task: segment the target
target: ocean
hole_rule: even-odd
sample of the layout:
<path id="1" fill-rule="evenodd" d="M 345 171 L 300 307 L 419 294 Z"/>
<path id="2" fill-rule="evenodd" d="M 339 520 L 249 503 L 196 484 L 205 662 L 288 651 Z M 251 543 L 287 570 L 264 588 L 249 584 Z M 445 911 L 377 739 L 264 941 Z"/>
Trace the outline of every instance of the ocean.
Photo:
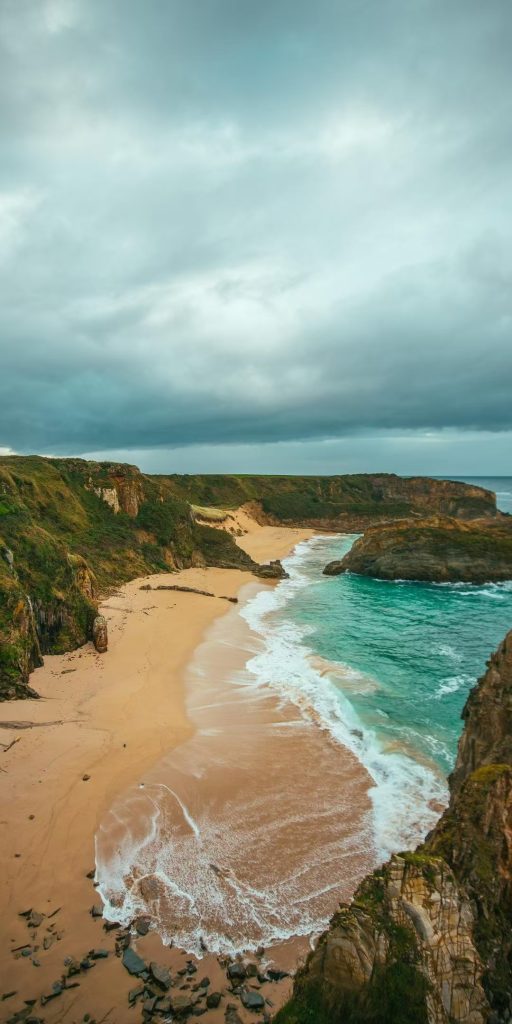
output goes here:
<path id="1" fill-rule="evenodd" d="M 127 923 L 138 913 L 150 913 L 164 939 L 199 955 L 204 945 L 218 953 L 270 945 L 321 931 L 342 898 L 349 897 L 360 878 L 394 851 L 414 847 L 434 824 L 447 800 L 447 777 L 454 763 L 463 705 L 489 656 L 512 625 L 512 582 L 478 586 L 379 581 L 351 575 L 324 577 L 324 564 L 346 553 L 355 536 L 323 535 L 301 543 L 284 563 L 290 577 L 273 588 L 250 583 L 240 594 L 240 605 L 215 622 L 188 668 L 187 711 L 196 728 L 194 736 L 159 762 L 139 785 L 119 799 L 103 821 L 96 840 L 97 871 L 107 916 Z M 497 491 L 503 511 L 512 500 L 512 479 L 476 481 Z"/>

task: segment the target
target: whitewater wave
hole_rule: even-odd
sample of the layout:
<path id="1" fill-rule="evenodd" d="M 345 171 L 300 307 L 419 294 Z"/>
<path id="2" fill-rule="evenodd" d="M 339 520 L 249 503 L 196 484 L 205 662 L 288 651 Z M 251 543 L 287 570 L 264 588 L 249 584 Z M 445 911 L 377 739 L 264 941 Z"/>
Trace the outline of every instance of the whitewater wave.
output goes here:
<path id="1" fill-rule="evenodd" d="M 252 672 L 259 686 L 270 687 L 285 700 L 290 700 L 299 710 L 303 718 L 328 731 L 335 740 L 352 751 L 366 769 L 373 783 L 370 793 L 373 806 L 373 823 L 374 841 L 379 857 L 386 859 L 392 852 L 418 842 L 426 831 L 434 825 L 437 815 L 430 805 L 446 803 L 447 788 L 443 777 L 433 767 L 397 750 L 390 752 L 384 739 L 362 721 L 343 689 L 342 677 L 345 671 L 350 690 L 354 670 L 339 663 L 332 663 L 336 686 L 325 670 L 325 659 L 321 668 L 314 653 L 307 645 L 308 629 L 286 617 L 286 606 L 302 590 L 316 580 L 307 569 L 314 547 L 326 544 L 326 538 L 316 538 L 298 545 L 293 554 L 283 562 L 290 577 L 272 591 L 266 590 L 259 593 L 240 611 L 248 624 L 264 641 L 263 650 L 247 662 L 247 669 Z"/>

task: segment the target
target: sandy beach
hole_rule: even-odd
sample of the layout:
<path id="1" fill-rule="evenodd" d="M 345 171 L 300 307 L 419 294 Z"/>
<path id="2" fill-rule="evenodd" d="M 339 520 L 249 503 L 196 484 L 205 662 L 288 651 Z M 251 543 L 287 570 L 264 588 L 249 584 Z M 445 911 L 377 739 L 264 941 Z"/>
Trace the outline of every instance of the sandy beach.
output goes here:
<path id="1" fill-rule="evenodd" d="M 49 1002 L 42 1010 L 38 1002 L 31 1015 L 50 1021 L 81 1021 L 87 1013 L 97 1022 L 125 1020 L 128 991 L 136 985 L 114 955 L 115 932 L 107 933 L 89 911 L 93 903 L 101 903 L 88 874 L 94 866 L 94 839 L 99 825 L 118 796 L 139 782 L 162 758 L 193 739 L 195 727 L 185 709 L 186 669 L 212 623 L 234 609 L 224 598 L 233 597 L 255 578 L 250 573 L 217 569 L 187 569 L 180 573 L 136 580 L 120 588 L 105 601 L 102 610 L 109 622 L 109 649 L 106 655 L 97 654 L 91 644 L 63 656 L 46 656 L 44 666 L 33 674 L 32 683 L 43 699 L 0 704 L 1 870 L 0 892 L 2 929 L 0 976 L 1 1019 L 9 1019 L 29 1001 L 50 993 L 63 973 L 65 957 L 81 959 L 92 949 L 108 951 L 109 956 L 93 961 L 95 967 L 69 979 L 78 985 Z M 258 526 L 246 517 L 239 542 L 257 562 L 285 555 L 311 531 Z M 173 970 L 186 969 L 187 956 L 176 948 L 164 950 L 158 936 L 154 932 L 136 941 L 137 952 L 147 961 L 155 960 Z M 226 989 L 226 973 L 215 956 L 206 956 L 183 982 L 185 992 L 206 974 L 210 980 L 209 992 Z M 144 584 L 177 583 L 214 592 L 215 598 L 186 593 L 141 590 Z M 290 945 L 271 957 L 280 966 L 292 969 L 294 959 L 306 949 Z M 287 979 L 267 991 L 276 1005 L 283 1001 L 289 984 Z M 213 1023 L 222 1020 L 229 997 L 204 1017 Z M 45 917 L 29 922 L 19 914 L 32 909 Z M 354 770 L 364 796 L 366 782 L 363 771 Z M 242 1020 L 256 1019 L 237 1005 Z"/>

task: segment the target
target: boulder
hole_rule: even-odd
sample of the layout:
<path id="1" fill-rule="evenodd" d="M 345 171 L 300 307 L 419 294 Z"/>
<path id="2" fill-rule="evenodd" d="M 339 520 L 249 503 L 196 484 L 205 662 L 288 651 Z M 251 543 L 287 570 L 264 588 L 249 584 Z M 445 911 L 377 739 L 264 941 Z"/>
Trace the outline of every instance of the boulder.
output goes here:
<path id="1" fill-rule="evenodd" d="M 122 961 L 123 965 L 129 973 L 136 976 L 140 975 L 146 971 L 146 964 L 142 959 L 131 947 L 127 947 L 123 952 Z"/>
<path id="2" fill-rule="evenodd" d="M 208 994 L 206 1000 L 206 1004 L 207 1008 L 211 1009 L 215 1009 L 219 1006 L 221 999 L 221 992 L 213 992 Z"/>
<path id="3" fill-rule="evenodd" d="M 150 973 L 152 978 L 158 986 L 166 991 L 171 987 L 171 974 L 167 968 L 159 965 L 155 962 L 150 962 Z"/>
<path id="4" fill-rule="evenodd" d="M 108 648 L 108 636 L 107 621 L 103 615 L 97 615 L 94 620 L 92 630 L 92 640 L 97 652 L 102 653 L 106 652 Z"/>
<path id="5" fill-rule="evenodd" d="M 276 559 L 277 560 L 272 560 L 267 564 L 263 564 L 256 567 L 254 574 L 261 578 L 268 579 L 284 579 L 289 578 L 289 574 L 285 570 L 280 560 Z"/>
<path id="6" fill-rule="evenodd" d="M 230 980 L 239 981 L 245 979 L 247 975 L 246 966 L 242 963 L 237 961 L 228 965 L 227 974 Z"/>
<path id="7" fill-rule="evenodd" d="M 258 992 L 248 989 L 242 989 L 240 996 L 243 1006 L 247 1009 L 256 1012 L 263 1010 L 265 1003 L 264 997 Z"/>

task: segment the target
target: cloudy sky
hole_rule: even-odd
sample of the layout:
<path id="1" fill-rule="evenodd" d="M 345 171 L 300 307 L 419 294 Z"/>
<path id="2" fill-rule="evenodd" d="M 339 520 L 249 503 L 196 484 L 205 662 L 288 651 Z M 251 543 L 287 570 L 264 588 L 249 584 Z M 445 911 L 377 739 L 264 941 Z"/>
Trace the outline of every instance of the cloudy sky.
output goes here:
<path id="1" fill-rule="evenodd" d="M 149 470 L 329 472 L 385 470 L 447 474 L 512 473 L 512 9 L 508 0 L 221 0 L 0 0 L 0 449 L 123 458 Z"/>

